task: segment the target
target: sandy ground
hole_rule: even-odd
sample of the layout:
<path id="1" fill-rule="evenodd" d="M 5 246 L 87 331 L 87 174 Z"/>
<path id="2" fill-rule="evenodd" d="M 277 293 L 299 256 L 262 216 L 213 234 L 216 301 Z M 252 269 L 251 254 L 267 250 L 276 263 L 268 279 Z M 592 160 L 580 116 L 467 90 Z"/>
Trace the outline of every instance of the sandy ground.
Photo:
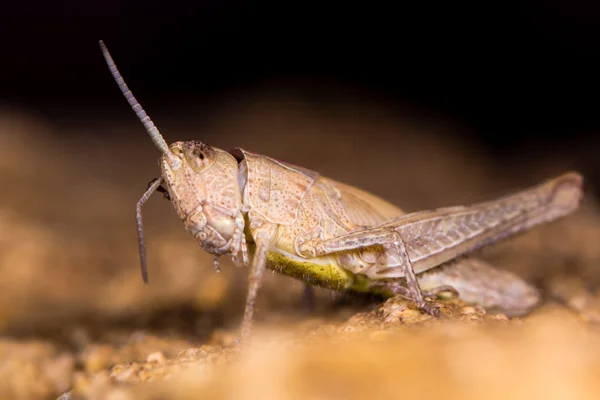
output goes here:
<path id="1" fill-rule="evenodd" d="M 398 298 L 382 301 L 350 297 L 318 289 L 316 308 L 308 312 L 302 305 L 303 284 L 283 276 L 268 274 L 259 297 L 254 345 L 241 353 L 235 341 L 245 298 L 246 272 L 222 259 L 222 274 L 215 274 L 211 260 L 184 231 L 169 202 L 157 196 L 144 208 L 151 282 L 145 286 L 140 278 L 134 217 L 135 202 L 158 172 L 156 151 L 136 121 L 57 124 L 18 109 L 0 109 L 0 182 L 4 191 L 0 204 L 0 399 L 55 399 L 102 399 L 249 398 L 274 399 L 427 398 L 438 395 L 447 398 L 597 398 L 600 387 L 597 376 L 600 365 L 600 298 L 596 293 L 600 279 L 600 214 L 595 199 L 588 195 L 577 214 L 482 251 L 482 256 L 500 267 L 510 269 L 545 290 L 544 306 L 520 320 L 489 314 L 453 299 L 443 302 L 445 317 L 436 321 L 417 312 Z M 475 145 L 446 140 L 432 133 L 453 127 L 444 122 L 426 124 L 406 121 L 380 110 L 355 104 L 320 111 L 285 99 L 251 103 L 236 102 L 201 125 L 191 116 L 160 121 L 168 141 L 197 138 L 224 149 L 239 146 L 320 171 L 327 176 L 368 189 L 410 211 L 480 201 L 534 184 L 570 169 L 572 159 L 520 159 L 508 166 L 492 163 Z"/>

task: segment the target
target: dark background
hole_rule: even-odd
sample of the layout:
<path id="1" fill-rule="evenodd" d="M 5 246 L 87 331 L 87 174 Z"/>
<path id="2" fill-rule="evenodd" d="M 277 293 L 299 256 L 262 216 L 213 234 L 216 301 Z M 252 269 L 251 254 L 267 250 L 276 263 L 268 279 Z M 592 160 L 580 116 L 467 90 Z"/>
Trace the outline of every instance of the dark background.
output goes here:
<path id="1" fill-rule="evenodd" d="M 192 3 L 108 0 L 100 2 L 15 2 L 3 6 L 0 41 L 3 56 L 0 65 L 0 97 L 7 104 L 24 107 L 51 119 L 88 118 L 100 124 L 107 116 L 131 118 L 131 112 L 117 94 L 96 43 L 103 38 L 130 86 L 151 114 L 184 109 L 190 98 L 195 100 L 193 113 L 208 113 L 222 94 L 271 85 L 325 103 L 341 87 L 365 93 L 365 100 L 385 102 L 389 106 L 451 118 L 465 126 L 463 139 L 480 140 L 499 157 L 510 157 L 516 152 L 573 153 L 590 179 L 600 179 L 598 152 L 600 73 L 600 3 L 568 0 L 549 1 L 440 3 L 410 2 L 391 5 L 381 2 L 341 3 L 305 1 L 295 2 L 200 1 Z"/>

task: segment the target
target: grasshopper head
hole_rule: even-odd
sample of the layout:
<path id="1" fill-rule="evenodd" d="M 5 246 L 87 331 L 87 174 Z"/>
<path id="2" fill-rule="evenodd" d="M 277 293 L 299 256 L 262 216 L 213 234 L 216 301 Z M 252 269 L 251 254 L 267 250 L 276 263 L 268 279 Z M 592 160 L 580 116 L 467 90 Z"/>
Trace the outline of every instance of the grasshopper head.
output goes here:
<path id="1" fill-rule="evenodd" d="M 169 146 L 169 152 L 163 154 L 159 161 L 166 188 L 177 212 L 189 233 L 196 238 L 204 249 L 213 254 L 226 254 L 230 252 L 235 230 L 244 230 L 244 221 L 241 212 L 241 192 L 238 181 L 238 164 L 236 159 L 229 153 L 201 142 L 192 140 L 175 142 Z M 179 161 L 174 163 L 173 154 Z"/>
<path id="2" fill-rule="evenodd" d="M 211 147 L 199 141 L 176 142 L 169 146 L 127 86 L 102 40 L 100 46 L 110 71 L 124 96 L 143 124 L 152 140 L 162 153 L 159 163 L 162 171 L 162 178 L 153 181 L 138 203 L 136 210 L 136 216 L 142 272 L 145 283 L 148 279 L 141 208 L 155 190 L 164 184 L 176 210 L 189 233 L 193 235 L 206 251 L 216 255 L 232 254 L 239 251 L 243 238 L 244 220 L 241 210 L 241 193 L 238 181 L 238 162 L 232 155 L 222 150 Z"/>

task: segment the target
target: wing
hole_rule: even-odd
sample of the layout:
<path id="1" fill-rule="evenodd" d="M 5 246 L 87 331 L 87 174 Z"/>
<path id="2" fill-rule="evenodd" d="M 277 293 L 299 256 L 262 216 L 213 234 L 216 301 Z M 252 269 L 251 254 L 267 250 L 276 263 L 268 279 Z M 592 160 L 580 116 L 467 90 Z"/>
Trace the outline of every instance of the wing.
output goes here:
<path id="1" fill-rule="evenodd" d="M 315 183 L 310 193 L 311 200 L 319 204 L 320 214 L 333 222 L 342 229 L 344 233 L 358 230 L 377 225 L 394 218 L 404 215 L 403 211 L 394 205 L 372 194 L 352 186 L 345 184 L 323 177 L 319 177 Z M 325 238 L 333 236 L 326 235 Z"/>
<path id="2" fill-rule="evenodd" d="M 542 223 L 554 220 L 570 213 L 577 209 L 582 195 L 582 177 L 575 173 L 568 173 L 528 190 L 496 200 L 478 204 L 468 207 L 454 207 L 408 214 L 382 225 L 395 227 L 402 237 L 416 273 L 424 271 L 446 262 L 460 255 L 471 252 L 484 246 Z"/>

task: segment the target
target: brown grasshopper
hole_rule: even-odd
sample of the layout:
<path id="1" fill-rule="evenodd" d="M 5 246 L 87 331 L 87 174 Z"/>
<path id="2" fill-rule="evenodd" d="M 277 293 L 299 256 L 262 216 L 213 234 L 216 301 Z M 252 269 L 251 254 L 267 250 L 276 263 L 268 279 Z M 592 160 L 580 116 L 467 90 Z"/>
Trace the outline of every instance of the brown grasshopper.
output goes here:
<path id="1" fill-rule="evenodd" d="M 455 291 L 464 301 L 512 315 L 523 315 L 540 301 L 537 289 L 507 271 L 497 270 L 479 259 L 462 257 L 482 247 L 533 227 L 562 217 L 577 209 L 582 195 L 582 178 L 578 173 L 570 172 L 534 187 L 503 198 L 470 206 L 457 206 L 407 214 L 392 204 L 367 192 L 322 176 L 316 172 L 237 148 L 230 153 L 196 140 L 180 141 L 168 145 L 126 85 L 104 44 L 100 42 L 101 49 L 116 82 L 162 155 L 159 159 L 162 175 L 152 182 L 137 204 L 136 213 L 142 272 L 147 283 L 147 271 L 141 208 L 155 190 L 161 191 L 170 199 L 186 229 L 199 243 L 204 250 L 214 255 L 217 271 L 219 256 L 231 256 L 235 265 L 250 265 L 249 284 L 242 326 L 242 339 L 248 339 L 252 322 L 255 302 L 265 267 L 315 285 L 332 289 L 406 296 L 421 310 L 435 316 L 439 314 L 439 307 L 427 299 L 443 291 Z"/>

